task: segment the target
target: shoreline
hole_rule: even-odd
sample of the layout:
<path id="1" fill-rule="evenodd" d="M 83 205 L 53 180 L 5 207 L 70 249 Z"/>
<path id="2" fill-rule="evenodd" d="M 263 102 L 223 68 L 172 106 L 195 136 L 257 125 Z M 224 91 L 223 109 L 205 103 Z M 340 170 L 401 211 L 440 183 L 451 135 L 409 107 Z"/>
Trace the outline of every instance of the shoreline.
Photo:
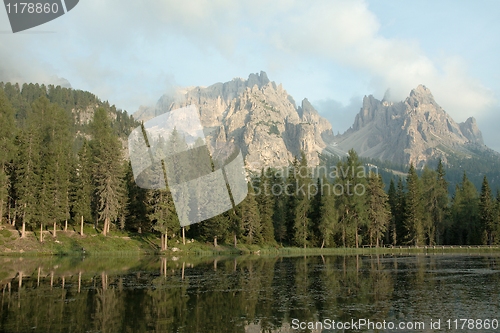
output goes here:
<path id="1" fill-rule="evenodd" d="M 500 253 L 500 245 L 485 246 L 469 245 L 437 246 L 417 246 L 373 247 L 347 248 L 340 247 L 328 248 L 309 248 L 287 247 L 267 245 L 253 245 L 239 244 L 236 248 L 232 245 L 224 244 L 215 247 L 210 243 L 203 243 L 189 240 L 185 245 L 178 240 L 170 240 L 166 251 L 160 251 L 160 240 L 155 234 L 149 233 L 138 234 L 114 231 L 109 236 L 103 236 L 94 230 L 86 230 L 83 236 L 73 230 L 67 231 L 57 231 L 57 237 L 53 237 L 50 231 L 44 231 L 44 242 L 40 244 L 37 232 L 29 232 L 25 239 L 21 239 L 17 230 L 3 228 L 0 232 L 0 256 L 15 257 L 60 256 L 132 256 L 153 255 L 196 256 L 239 255 L 278 255 L 282 256 L 297 255 L 345 255 L 398 254 L 479 253 Z"/>

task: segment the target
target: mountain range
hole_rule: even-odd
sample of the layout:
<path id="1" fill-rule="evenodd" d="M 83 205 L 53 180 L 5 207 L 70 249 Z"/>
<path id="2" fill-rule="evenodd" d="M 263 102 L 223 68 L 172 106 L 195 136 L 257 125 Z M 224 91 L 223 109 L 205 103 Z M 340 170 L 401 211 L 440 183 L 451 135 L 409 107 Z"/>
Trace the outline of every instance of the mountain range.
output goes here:
<path id="1" fill-rule="evenodd" d="M 268 166 L 279 167 L 286 166 L 303 151 L 311 165 L 318 165 L 320 158 L 320 154 L 326 149 L 328 143 L 333 137 L 331 125 L 325 118 L 321 117 L 307 99 L 302 100 L 298 106 L 293 98 L 279 85 L 269 80 L 264 71 L 257 74 L 250 74 L 247 80 L 237 78 L 225 83 L 217 83 L 207 87 L 196 87 L 178 91 L 174 94 L 166 94 L 161 97 L 154 108 L 142 108 L 133 116 L 140 122 L 178 108 L 194 104 L 199 110 L 200 120 L 205 130 L 205 136 L 211 147 L 218 147 L 227 142 L 234 142 L 242 151 L 248 168 L 256 171 Z"/>
<path id="2" fill-rule="evenodd" d="M 421 84 L 417 88 L 413 89 L 405 100 L 397 103 L 376 99 L 372 96 L 364 96 L 362 108 L 355 118 L 354 124 L 343 134 L 335 137 L 330 144 L 333 150 L 345 151 L 352 148 L 356 150 L 360 156 L 377 159 L 403 165 L 413 164 L 420 169 L 430 161 L 439 159 L 448 164 L 448 157 L 452 155 L 470 158 L 477 155 L 477 150 L 484 151 L 490 150 L 484 145 L 481 133 L 474 118 L 470 117 L 464 123 L 456 123 L 435 100 L 430 90 Z"/>
<path id="3" fill-rule="evenodd" d="M 226 83 L 216 83 L 207 87 L 191 87 L 161 96 L 155 107 L 142 107 L 134 114 L 135 120 L 144 121 L 178 108 L 193 104 L 199 109 L 199 115 L 208 141 L 213 148 L 232 141 L 242 150 L 248 168 L 256 171 L 268 166 L 279 167 L 287 166 L 303 150 L 311 166 L 319 165 L 321 156 L 330 155 L 345 156 L 349 149 L 353 149 L 362 157 L 403 166 L 413 164 L 418 168 L 441 159 L 446 165 L 459 164 L 464 160 L 479 159 L 486 155 L 491 159 L 500 161 L 500 154 L 485 146 L 475 119 L 471 117 L 462 123 L 457 123 L 435 100 L 430 90 L 422 84 L 412 90 L 404 101 L 397 102 L 378 100 L 371 95 L 363 98 L 362 106 L 351 127 L 342 134 L 334 135 L 330 123 L 318 113 L 306 98 L 297 104 L 281 85 L 269 80 L 265 72 L 249 74 L 248 79 L 236 78 Z"/>

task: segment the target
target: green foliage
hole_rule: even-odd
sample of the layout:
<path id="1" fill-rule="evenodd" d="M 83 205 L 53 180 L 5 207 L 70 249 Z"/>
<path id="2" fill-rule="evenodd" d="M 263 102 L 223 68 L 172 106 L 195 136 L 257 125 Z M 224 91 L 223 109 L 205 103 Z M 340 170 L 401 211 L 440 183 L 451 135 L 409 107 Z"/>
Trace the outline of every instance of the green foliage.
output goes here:
<path id="1" fill-rule="evenodd" d="M 405 212 L 404 221 L 406 232 L 406 240 L 407 244 L 419 245 L 423 245 L 425 240 L 424 237 L 424 232 L 423 215 L 424 211 L 422 196 L 422 186 L 413 164 L 411 164 L 408 172 L 407 181 L 407 190 L 405 200 Z"/>
<path id="2" fill-rule="evenodd" d="M 216 196 L 227 195 L 227 189 L 214 184 L 204 184 L 212 188 L 210 195 L 198 195 L 203 187 L 197 182 L 191 182 L 189 191 L 184 191 L 186 208 L 176 211 L 169 188 L 190 180 L 202 168 L 207 173 L 215 171 L 216 167 L 200 139 L 190 147 L 181 132 L 174 130 L 168 140 L 159 139 L 157 153 L 168 151 L 187 152 L 176 155 L 163 165 L 157 165 L 140 176 L 158 177 L 151 182 L 163 186 L 167 170 L 170 184 L 160 190 L 144 190 L 136 185 L 131 167 L 123 155 L 122 141 L 137 123 L 124 112 L 86 92 L 58 87 L 33 84 L 17 85 L 0 83 L 0 217 L 20 229 L 24 226 L 35 231 L 54 223 L 57 230 L 70 215 L 78 224 L 83 216 L 85 234 L 109 233 L 115 224 L 123 230 L 146 233 L 152 229 L 162 236 L 161 248 L 166 248 L 167 241 L 179 237 L 180 221 L 198 219 L 202 213 L 199 207 L 204 207 Z M 252 252 L 259 246 L 333 247 L 338 246 L 350 247 L 411 244 L 416 245 L 456 244 L 461 245 L 495 244 L 500 242 L 500 193 L 494 201 L 490 184 L 497 184 L 493 169 L 494 155 L 486 156 L 485 165 L 480 167 L 482 184 L 480 197 L 474 184 L 463 172 L 461 182 L 455 182 L 456 170 L 437 161 L 422 170 L 410 167 L 406 179 L 397 178 L 389 172 L 403 167 L 376 162 L 378 174 L 365 174 L 373 161 L 359 158 L 352 149 L 346 158 L 320 156 L 327 169 L 314 170 L 309 167 L 304 153 L 287 168 L 262 170 L 260 175 L 251 179 L 248 197 L 234 209 L 192 226 L 187 231 L 188 237 L 217 244 L 231 243 Z M 277 126 L 269 123 L 270 133 L 278 135 Z M 450 202 L 449 187 L 457 183 Z M 337 176 L 323 170 L 338 169 Z M 452 162 L 470 166 L 468 161 L 457 161 Z M 388 193 L 384 193 L 384 179 L 388 184 Z M 477 157 L 488 153 L 477 151 Z M 475 171 L 472 177 L 477 178 L 479 173 Z"/>
<path id="3" fill-rule="evenodd" d="M 390 220 L 390 207 L 388 201 L 388 196 L 384 191 L 383 187 L 384 187 L 381 176 L 371 172 L 368 178 L 367 191 L 367 200 L 366 204 L 367 210 L 368 224 L 367 229 L 371 246 L 375 245 L 377 247 L 380 245 L 382 238 L 386 231 Z"/>
<path id="4" fill-rule="evenodd" d="M 110 230 L 110 225 L 118 219 L 120 211 L 123 207 L 122 203 L 125 190 L 124 183 L 124 171 L 121 162 L 121 144 L 118 139 L 113 133 L 109 119 L 104 109 L 100 108 L 95 111 L 92 127 L 93 138 L 90 142 L 93 156 L 92 165 L 92 180 L 95 188 L 94 195 L 94 204 L 96 208 L 97 216 L 97 220 L 103 223 L 103 234 L 106 235 Z"/>
<path id="5" fill-rule="evenodd" d="M 3 218 L 6 211 L 8 201 L 8 196 L 11 189 L 11 179 L 10 179 L 12 168 L 12 161 L 14 158 L 16 152 L 14 142 L 15 132 L 14 111 L 3 90 L 0 90 L 0 225 L 3 221 Z"/>
<path id="6" fill-rule="evenodd" d="M 355 151 L 352 148 L 348 153 L 347 160 L 338 162 L 337 169 L 341 171 L 339 176 L 335 182 L 336 189 L 342 190 L 336 201 L 336 205 L 339 215 L 339 220 L 341 231 L 341 239 L 343 247 L 350 246 L 360 247 L 361 241 L 359 231 L 366 225 L 366 210 L 364 197 L 366 186 L 366 180 L 363 167 Z M 362 191 L 363 195 L 356 195 Z"/>

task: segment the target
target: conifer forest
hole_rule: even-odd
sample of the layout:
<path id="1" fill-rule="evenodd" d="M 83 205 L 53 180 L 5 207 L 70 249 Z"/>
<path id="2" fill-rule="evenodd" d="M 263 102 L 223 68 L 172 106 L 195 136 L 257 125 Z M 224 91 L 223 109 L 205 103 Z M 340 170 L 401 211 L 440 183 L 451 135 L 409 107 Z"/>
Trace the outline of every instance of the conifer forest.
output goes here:
<path id="1" fill-rule="evenodd" d="M 450 193 L 446 164 L 439 162 L 436 166 L 417 170 L 410 164 L 405 175 L 393 175 L 385 185 L 377 168 L 372 168 L 352 150 L 346 158 L 324 157 L 321 167 L 310 168 L 304 154 L 299 156 L 285 169 L 266 169 L 249 174 L 248 194 L 245 200 L 233 209 L 210 219 L 181 229 L 170 192 L 166 189 L 146 190 L 138 187 L 135 183 L 126 150 L 127 137 L 132 129 L 140 125 L 129 115 L 90 93 L 66 88 L 34 84 L 16 85 L 3 82 L 0 86 L 0 222 L 14 226 L 23 238 L 27 232 L 50 230 L 56 238 L 57 231 L 70 229 L 83 234 L 84 227 L 92 226 L 105 236 L 118 229 L 134 233 L 155 233 L 161 239 L 162 249 L 168 248 L 173 240 L 179 240 L 183 235 L 188 239 L 217 244 L 248 244 L 303 247 L 369 247 L 411 245 L 491 245 L 500 243 L 500 193 L 494 193 L 485 175 L 480 188 L 476 188 L 465 172 Z M 182 136 L 174 131 L 167 145 L 182 141 Z"/>

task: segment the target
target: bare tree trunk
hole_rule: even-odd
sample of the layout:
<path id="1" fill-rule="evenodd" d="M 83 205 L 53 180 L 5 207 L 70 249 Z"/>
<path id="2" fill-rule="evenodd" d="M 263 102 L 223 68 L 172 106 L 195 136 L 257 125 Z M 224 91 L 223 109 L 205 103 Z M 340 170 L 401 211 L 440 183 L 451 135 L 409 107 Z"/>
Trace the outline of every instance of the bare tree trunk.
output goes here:
<path id="1" fill-rule="evenodd" d="M 81 280 L 82 272 L 80 271 L 78 275 L 78 293 L 82 292 L 81 291 Z"/>
<path id="2" fill-rule="evenodd" d="M 217 247 L 217 236 L 215 236 L 214 239 L 214 247 Z"/>
<path id="3" fill-rule="evenodd" d="M 182 235 L 183 245 L 187 244 L 185 242 L 185 228 L 183 225 L 182 230 Z"/>
<path id="4" fill-rule="evenodd" d="M 325 244 L 325 240 L 323 239 L 321 247 L 322 250 Z"/>
<path id="5" fill-rule="evenodd" d="M 68 222 L 66 218 L 65 223 L 64 231 L 67 232 Z"/>
<path id="6" fill-rule="evenodd" d="M 19 272 L 19 276 L 18 287 L 19 291 L 22 287 L 23 272 L 21 272 L 23 271 Z"/>
<path id="7" fill-rule="evenodd" d="M 25 202 L 24 207 L 22 221 L 22 232 L 21 237 L 24 238 L 25 236 L 25 217 L 27 204 Z M 15 217 L 14 215 L 13 224 L 11 225 L 15 226 Z"/>
<path id="8" fill-rule="evenodd" d="M 236 232 L 233 233 L 234 243 L 234 247 L 237 247 L 237 237 Z"/>
<path id="9" fill-rule="evenodd" d="M 356 226 L 356 232 L 355 234 L 356 248 L 360 247 L 359 246 L 359 237 L 357 225 Z"/>
<path id="10" fill-rule="evenodd" d="M 107 231 L 108 227 L 107 229 L 108 218 L 106 217 L 104 221 L 103 230 L 103 235 L 106 236 L 107 236 Z"/>
<path id="11" fill-rule="evenodd" d="M 26 226 L 25 222 L 23 221 L 22 225 L 21 238 L 25 238 L 25 234 L 26 234 L 25 230 L 25 226 Z"/>
<path id="12" fill-rule="evenodd" d="M 182 274 L 181 279 L 184 280 L 185 270 L 185 262 L 183 262 L 182 269 Z"/>
<path id="13" fill-rule="evenodd" d="M 168 232 L 165 232 L 164 239 L 164 249 L 167 250 L 168 248 L 168 242 L 167 244 L 168 240 Z"/>
<path id="14" fill-rule="evenodd" d="M 57 226 L 57 222 L 54 222 L 53 227 L 53 237 L 56 237 L 56 233 L 57 231 L 56 230 Z"/>
<path id="15" fill-rule="evenodd" d="M 84 234 L 83 228 L 84 224 L 84 218 L 82 214 L 81 218 L 80 233 L 82 237 Z"/>
<path id="16" fill-rule="evenodd" d="M 43 240 L 43 225 L 41 222 L 40 231 L 40 241 L 42 244 Z"/>

